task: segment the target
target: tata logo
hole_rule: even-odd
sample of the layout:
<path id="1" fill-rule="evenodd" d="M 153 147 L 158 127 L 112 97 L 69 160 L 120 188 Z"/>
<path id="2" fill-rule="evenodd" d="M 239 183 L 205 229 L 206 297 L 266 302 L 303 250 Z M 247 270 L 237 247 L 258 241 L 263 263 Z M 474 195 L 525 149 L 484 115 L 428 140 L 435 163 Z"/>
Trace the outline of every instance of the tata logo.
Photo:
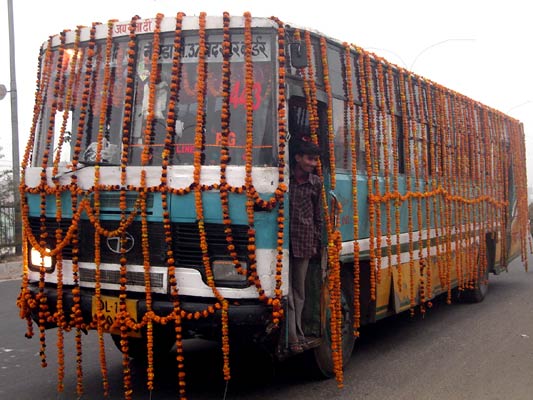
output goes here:
<path id="1" fill-rule="evenodd" d="M 134 247 L 135 241 L 132 235 L 127 232 L 125 232 L 123 241 L 122 242 L 121 237 L 117 236 L 107 238 L 106 242 L 108 249 L 112 252 L 117 254 L 121 254 L 123 248 L 124 253 L 128 253 Z"/>

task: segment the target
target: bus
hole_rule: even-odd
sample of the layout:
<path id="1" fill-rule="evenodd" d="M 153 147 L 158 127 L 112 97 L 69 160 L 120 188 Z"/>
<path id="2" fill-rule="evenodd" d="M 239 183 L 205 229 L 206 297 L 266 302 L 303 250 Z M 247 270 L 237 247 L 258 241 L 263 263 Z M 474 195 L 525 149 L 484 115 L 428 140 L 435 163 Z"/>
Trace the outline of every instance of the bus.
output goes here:
<path id="1" fill-rule="evenodd" d="M 58 390 L 63 390 L 65 354 L 62 347 L 65 334 L 72 331 L 77 344 L 78 393 L 82 393 L 82 333 L 97 334 L 104 392 L 108 390 L 104 337 L 109 334 L 123 355 L 125 397 L 131 398 L 130 357 L 146 362 L 148 388 L 153 388 L 154 361 L 172 350 L 176 358 L 179 397 L 186 397 L 184 341 L 196 336 L 220 342 L 224 379 L 230 380 L 230 351 L 246 341 L 267 350 L 278 360 L 290 358 L 287 323 L 291 255 L 290 214 L 289 194 L 294 143 L 311 140 L 322 150 L 316 172 L 321 181 L 322 250 L 309 264 L 302 324 L 308 341 L 306 351 L 320 373 L 342 384 L 343 368 L 352 353 L 360 327 L 402 312 L 426 313 L 437 296 L 479 303 L 487 295 L 489 273 L 498 275 L 518 256 L 527 268 L 528 226 L 524 128 L 518 120 L 411 72 L 357 46 L 273 18 L 252 18 L 248 12 L 241 16 L 187 16 L 179 11 L 175 16 L 133 17 L 130 22 L 109 21 L 58 33 L 43 44 L 39 54 L 32 125 L 22 164 L 20 193 L 23 223 L 23 281 L 18 301 L 21 317 L 28 320 L 28 337 L 38 329 L 42 364 L 46 365 L 46 343 L 52 331 L 57 338 L 59 367 Z"/>

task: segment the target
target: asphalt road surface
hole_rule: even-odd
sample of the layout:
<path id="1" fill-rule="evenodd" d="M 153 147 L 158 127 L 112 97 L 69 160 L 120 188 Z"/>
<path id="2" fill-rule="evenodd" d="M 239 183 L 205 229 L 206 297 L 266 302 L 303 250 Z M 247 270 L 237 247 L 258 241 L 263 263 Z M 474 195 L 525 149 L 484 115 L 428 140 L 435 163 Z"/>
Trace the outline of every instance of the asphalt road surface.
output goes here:
<path id="1" fill-rule="evenodd" d="M 194 399 L 297 399 L 438 400 L 504 400 L 533 400 L 533 272 L 526 273 L 521 266 L 513 265 L 506 274 L 491 277 L 489 293 L 483 304 L 447 304 L 438 300 L 423 320 L 419 314 L 413 318 L 406 314 L 384 321 L 364 330 L 346 370 L 344 389 L 338 389 L 334 380 L 316 380 L 307 373 L 307 360 L 303 356 L 274 367 L 263 354 L 248 353 L 232 366 L 232 379 L 226 387 L 222 377 L 220 352 L 217 345 L 196 340 L 186 344 L 187 398 Z M 48 368 L 40 368 L 38 335 L 30 340 L 24 338 L 25 322 L 19 319 L 15 302 L 21 280 L 0 281 L 0 398 L 20 400 L 77 399 L 73 334 L 67 334 L 65 391 L 59 395 L 56 390 L 57 371 L 55 330 L 48 331 Z M 176 368 L 170 360 L 156 364 L 155 390 L 150 394 L 144 386 L 145 373 L 142 364 L 131 364 L 135 399 L 177 399 Z M 82 399 L 103 399 L 96 336 L 94 332 L 83 338 L 84 392 Z M 109 399 L 123 399 L 121 356 L 109 339 L 106 353 L 111 391 Z"/>

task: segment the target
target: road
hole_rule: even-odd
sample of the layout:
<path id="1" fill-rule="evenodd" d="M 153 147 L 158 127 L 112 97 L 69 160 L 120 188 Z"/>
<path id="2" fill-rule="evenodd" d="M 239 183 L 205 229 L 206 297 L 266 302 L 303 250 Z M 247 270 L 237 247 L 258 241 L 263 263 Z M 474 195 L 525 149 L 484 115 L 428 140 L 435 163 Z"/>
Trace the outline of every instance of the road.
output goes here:
<path id="1" fill-rule="evenodd" d="M 334 380 L 315 380 L 307 375 L 305 358 L 291 360 L 274 368 L 265 358 L 257 354 L 234 366 L 232 379 L 226 388 L 221 376 L 221 356 L 217 346 L 196 341 L 188 343 L 186 354 L 188 399 L 197 399 L 237 399 L 265 400 L 270 399 L 308 400 L 312 399 L 421 400 L 501 400 L 533 400 L 533 272 L 526 273 L 521 266 L 512 265 L 508 273 L 491 278 L 489 293 L 483 304 L 447 304 L 438 301 L 425 317 L 401 315 L 364 330 L 346 370 L 344 389 L 338 389 Z M 65 393 L 56 393 L 55 331 L 48 331 L 48 368 L 40 368 L 38 336 L 30 340 L 24 338 L 25 322 L 19 319 L 15 302 L 20 284 L 19 280 L 0 281 L 0 338 L 0 398 L 21 400 L 76 399 L 73 335 L 68 333 L 66 344 L 66 366 Z M 132 367 L 134 399 L 176 399 L 175 369 L 172 361 L 157 364 L 155 390 L 151 394 L 144 388 L 145 374 L 142 366 L 134 363 Z M 95 334 L 84 337 L 84 399 L 103 399 Z M 111 391 L 109 399 L 122 399 L 121 355 L 108 340 L 107 359 Z"/>

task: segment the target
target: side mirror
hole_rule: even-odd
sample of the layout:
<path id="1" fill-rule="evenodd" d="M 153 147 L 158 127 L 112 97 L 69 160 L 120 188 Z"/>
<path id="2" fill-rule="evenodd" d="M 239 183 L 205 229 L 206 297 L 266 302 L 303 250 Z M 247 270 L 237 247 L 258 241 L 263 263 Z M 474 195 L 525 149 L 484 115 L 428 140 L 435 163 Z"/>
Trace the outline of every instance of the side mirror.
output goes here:
<path id="1" fill-rule="evenodd" d="M 307 48 L 303 42 L 294 42 L 289 44 L 289 48 L 291 61 L 291 65 L 295 68 L 303 68 L 307 67 Z"/>

